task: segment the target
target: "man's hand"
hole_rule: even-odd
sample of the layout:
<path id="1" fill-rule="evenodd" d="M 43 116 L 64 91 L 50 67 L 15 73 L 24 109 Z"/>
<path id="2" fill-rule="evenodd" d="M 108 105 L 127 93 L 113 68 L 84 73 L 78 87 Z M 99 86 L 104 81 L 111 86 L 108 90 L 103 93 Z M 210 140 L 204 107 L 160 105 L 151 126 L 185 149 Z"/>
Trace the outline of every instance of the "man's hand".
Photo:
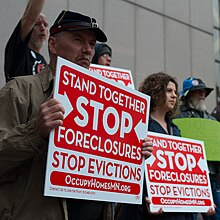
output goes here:
<path id="1" fill-rule="evenodd" d="M 216 206 L 215 204 L 214 207 L 215 208 L 211 207 L 208 209 L 206 214 L 209 215 L 207 216 L 214 215 L 215 214 L 215 210 Z"/>
<path id="2" fill-rule="evenodd" d="M 142 153 L 145 157 L 145 159 L 149 158 L 152 154 L 153 148 L 153 144 L 151 139 L 150 138 L 146 138 L 143 140 L 142 147 Z"/>
<path id="3" fill-rule="evenodd" d="M 157 215 L 163 214 L 163 210 L 161 207 L 158 211 L 154 212 L 151 212 L 149 208 L 149 206 L 151 202 L 149 198 L 147 196 L 145 199 L 148 212 L 150 213 L 148 214 Z"/>
<path id="4" fill-rule="evenodd" d="M 48 135 L 49 135 L 50 131 L 57 127 L 62 125 L 63 123 L 64 115 L 65 111 L 63 107 L 60 102 L 53 98 L 49 99 L 40 106 L 40 108 L 36 121 L 36 126 L 40 136 L 44 139 L 47 139 Z"/>

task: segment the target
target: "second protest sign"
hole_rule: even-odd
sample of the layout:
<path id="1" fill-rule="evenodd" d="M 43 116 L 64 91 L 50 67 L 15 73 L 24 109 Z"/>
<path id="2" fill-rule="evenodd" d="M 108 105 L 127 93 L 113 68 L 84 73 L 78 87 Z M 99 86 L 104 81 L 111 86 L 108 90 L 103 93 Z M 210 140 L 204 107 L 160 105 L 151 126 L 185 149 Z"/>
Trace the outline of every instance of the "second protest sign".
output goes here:
<path id="1" fill-rule="evenodd" d="M 204 146 L 204 142 L 195 140 L 150 132 L 148 132 L 148 137 L 152 138 L 153 146 L 153 155 L 145 161 L 145 165 L 146 183 L 149 197 L 151 201 L 150 208 L 153 212 L 158 210 L 162 207 L 165 212 L 206 212 L 212 206 L 214 209 L 214 206 L 210 184 L 209 175 Z"/>

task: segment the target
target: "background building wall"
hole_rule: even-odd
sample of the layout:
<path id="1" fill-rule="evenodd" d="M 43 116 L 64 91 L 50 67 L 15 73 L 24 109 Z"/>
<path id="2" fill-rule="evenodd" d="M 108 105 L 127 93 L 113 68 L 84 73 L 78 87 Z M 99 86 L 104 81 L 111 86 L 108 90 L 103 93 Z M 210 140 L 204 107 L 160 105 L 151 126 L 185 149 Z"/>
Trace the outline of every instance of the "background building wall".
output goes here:
<path id="1" fill-rule="evenodd" d="M 191 75 L 199 76 L 206 82 L 207 86 L 215 87 L 216 83 L 216 78 L 214 60 L 213 37 L 213 20 L 212 1 L 208 0 L 183 0 L 179 1 L 173 0 L 81 0 L 47 0 L 43 12 L 47 15 L 50 26 L 62 9 L 68 9 L 80 12 L 96 18 L 99 24 L 108 35 L 108 42 L 113 50 L 113 55 L 112 66 L 128 69 L 132 71 L 134 80 L 137 88 L 142 80 L 148 75 L 154 72 L 163 71 L 176 77 L 179 83 L 181 89 L 183 79 Z M 0 35 L 0 52 L 1 56 L 0 63 L 0 88 L 5 84 L 3 67 L 4 55 L 4 48 L 9 37 L 21 16 L 27 3 L 27 0 L 0 0 Z M 207 107 L 210 112 L 216 104 L 216 93 L 214 92 L 207 98 Z M 42 52 L 48 61 L 47 44 Z"/>

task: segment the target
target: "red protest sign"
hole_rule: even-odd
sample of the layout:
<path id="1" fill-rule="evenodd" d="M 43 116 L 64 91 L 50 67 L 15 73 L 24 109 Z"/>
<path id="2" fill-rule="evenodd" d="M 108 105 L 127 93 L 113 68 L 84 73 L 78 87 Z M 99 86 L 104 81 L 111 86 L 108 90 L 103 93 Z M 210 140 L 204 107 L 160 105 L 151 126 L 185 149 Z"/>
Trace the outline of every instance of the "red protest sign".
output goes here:
<path id="1" fill-rule="evenodd" d="M 207 212 L 208 208 L 214 204 L 212 196 L 205 153 L 204 147 L 204 143 L 201 141 L 161 134 L 149 132 L 148 137 L 152 138 L 154 150 L 153 151 L 153 155 L 145 161 L 145 171 L 148 195 L 152 202 L 150 206 L 151 211 L 155 211 L 162 207 L 165 212 Z"/>
<path id="2" fill-rule="evenodd" d="M 120 202 L 133 203 L 141 203 L 142 188 L 144 167 L 141 151 L 141 143 L 147 132 L 149 105 L 149 97 L 132 89 L 124 87 L 108 79 L 60 58 L 57 64 L 56 81 L 55 85 L 54 98 L 58 99 L 65 108 L 65 117 L 63 125 L 51 132 L 50 136 L 45 191 L 45 195 L 96 200 Z"/>
<path id="3" fill-rule="evenodd" d="M 130 70 L 120 69 L 122 68 L 117 68 L 109 66 L 105 66 L 101 65 L 91 64 L 90 66 L 90 70 L 105 77 L 113 80 L 123 85 L 134 89 L 135 87 L 133 80 L 133 78 Z"/>

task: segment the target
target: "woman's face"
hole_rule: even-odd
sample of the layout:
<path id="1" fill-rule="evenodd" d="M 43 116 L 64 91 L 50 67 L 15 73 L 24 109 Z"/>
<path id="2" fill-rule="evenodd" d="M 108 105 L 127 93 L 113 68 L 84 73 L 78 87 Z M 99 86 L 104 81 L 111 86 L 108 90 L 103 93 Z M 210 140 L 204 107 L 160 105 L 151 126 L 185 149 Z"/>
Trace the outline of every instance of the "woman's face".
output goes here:
<path id="1" fill-rule="evenodd" d="M 167 86 L 166 93 L 166 99 L 164 105 L 164 107 L 167 112 L 173 110 L 174 107 L 176 103 L 177 99 L 177 93 L 175 84 L 173 82 L 169 82 Z"/>

